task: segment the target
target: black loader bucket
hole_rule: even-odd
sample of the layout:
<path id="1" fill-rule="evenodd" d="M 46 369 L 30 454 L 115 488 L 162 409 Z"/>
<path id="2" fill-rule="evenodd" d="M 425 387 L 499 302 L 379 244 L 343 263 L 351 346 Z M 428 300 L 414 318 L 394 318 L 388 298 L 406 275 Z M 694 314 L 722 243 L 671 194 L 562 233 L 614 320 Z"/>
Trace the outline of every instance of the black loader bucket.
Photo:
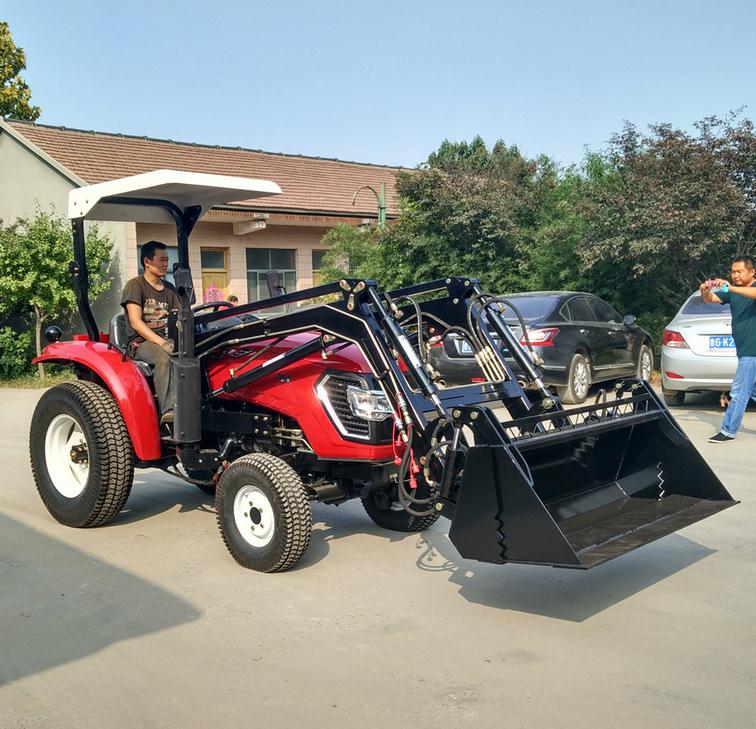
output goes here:
<path id="1" fill-rule="evenodd" d="M 618 400 L 496 424 L 503 430 L 501 443 L 477 444 L 469 449 L 448 535 L 463 557 L 497 563 L 516 562 L 588 569 L 678 530 L 736 503 L 648 386 L 635 385 L 640 394 Z"/>

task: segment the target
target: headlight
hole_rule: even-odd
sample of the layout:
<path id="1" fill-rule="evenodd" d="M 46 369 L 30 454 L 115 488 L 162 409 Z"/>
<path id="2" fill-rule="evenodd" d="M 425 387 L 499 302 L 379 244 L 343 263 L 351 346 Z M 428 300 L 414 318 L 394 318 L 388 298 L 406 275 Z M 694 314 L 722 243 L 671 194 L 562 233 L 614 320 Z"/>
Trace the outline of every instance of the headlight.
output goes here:
<path id="1" fill-rule="evenodd" d="M 357 386 L 349 385 L 346 390 L 348 403 L 353 414 L 364 419 L 377 422 L 382 421 L 394 413 L 385 394 L 380 390 L 365 390 Z"/>

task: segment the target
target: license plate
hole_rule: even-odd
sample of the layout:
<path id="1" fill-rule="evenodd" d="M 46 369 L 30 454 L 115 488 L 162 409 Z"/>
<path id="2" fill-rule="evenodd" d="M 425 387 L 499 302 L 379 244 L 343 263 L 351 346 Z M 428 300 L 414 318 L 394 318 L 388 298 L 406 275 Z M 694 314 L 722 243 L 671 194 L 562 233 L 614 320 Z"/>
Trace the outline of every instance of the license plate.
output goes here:
<path id="1" fill-rule="evenodd" d="M 472 349 L 470 343 L 463 339 L 460 343 L 460 350 L 459 350 L 461 354 L 472 354 Z"/>
<path id="2" fill-rule="evenodd" d="M 709 336 L 709 349 L 734 349 L 735 345 L 734 338 L 731 336 L 724 335 L 722 336 Z"/>

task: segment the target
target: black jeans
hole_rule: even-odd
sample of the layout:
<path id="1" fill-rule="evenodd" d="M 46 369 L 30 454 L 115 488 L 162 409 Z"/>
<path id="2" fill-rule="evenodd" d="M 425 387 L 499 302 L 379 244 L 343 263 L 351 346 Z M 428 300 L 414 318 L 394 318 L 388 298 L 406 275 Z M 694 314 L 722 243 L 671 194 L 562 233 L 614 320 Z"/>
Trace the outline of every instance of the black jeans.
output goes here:
<path id="1" fill-rule="evenodd" d="M 154 372 L 153 379 L 157 396 L 162 414 L 173 411 L 174 407 L 174 394 L 172 378 L 172 358 L 168 351 L 161 346 L 149 341 L 144 341 L 137 346 L 134 355 L 134 359 L 145 362 L 154 366 Z"/>

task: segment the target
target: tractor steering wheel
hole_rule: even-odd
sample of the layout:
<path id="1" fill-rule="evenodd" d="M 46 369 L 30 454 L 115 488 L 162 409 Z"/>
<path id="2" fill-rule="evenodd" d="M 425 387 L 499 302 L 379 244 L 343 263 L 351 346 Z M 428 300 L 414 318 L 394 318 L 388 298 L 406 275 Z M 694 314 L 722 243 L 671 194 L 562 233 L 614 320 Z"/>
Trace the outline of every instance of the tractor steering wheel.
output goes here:
<path id="1" fill-rule="evenodd" d="M 193 313 L 198 313 L 207 309 L 213 309 L 213 311 L 217 311 L 220 307 L 227 308 L 234 308 L 233 304 L 229 302 L 224 300 L 225 301 L 218 301 L 210 302 L 199 305 L 192 307 Z"/>

